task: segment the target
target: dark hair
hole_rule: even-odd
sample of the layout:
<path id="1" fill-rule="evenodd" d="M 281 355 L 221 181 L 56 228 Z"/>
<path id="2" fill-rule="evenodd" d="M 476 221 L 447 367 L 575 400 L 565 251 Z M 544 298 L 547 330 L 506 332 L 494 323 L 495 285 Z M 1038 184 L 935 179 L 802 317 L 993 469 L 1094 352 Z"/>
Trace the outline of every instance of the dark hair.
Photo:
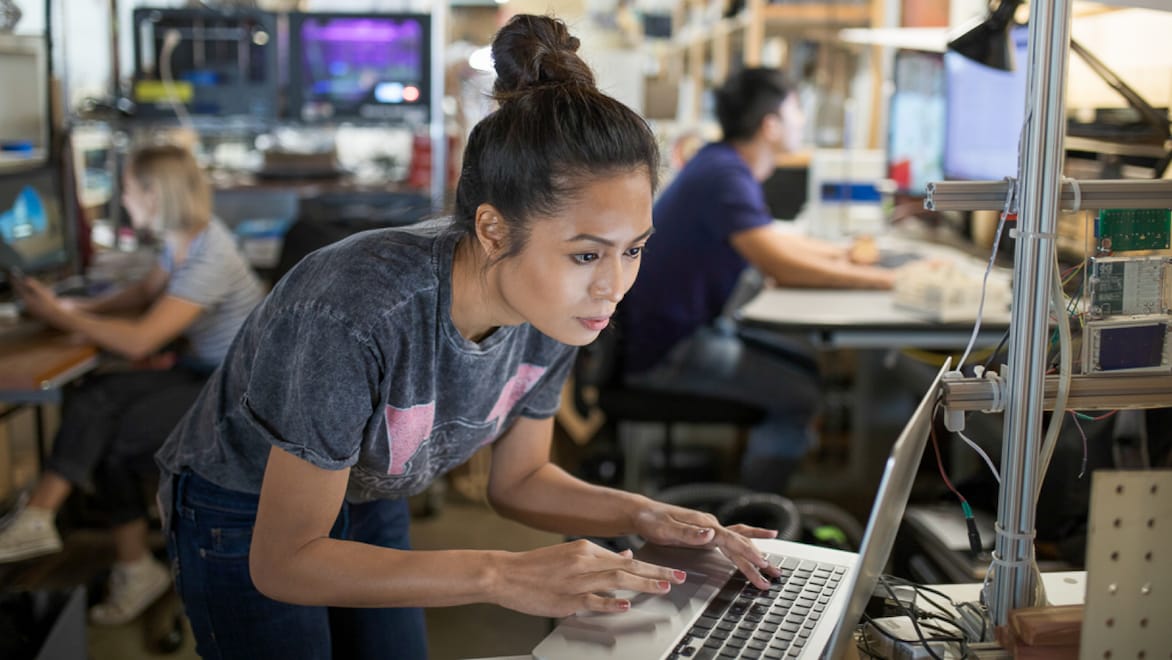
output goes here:
<path id="1" fill-rule="evenodd" d="M 767 115 L 778 112 L 779 106 L 791 92 L 782 71 L 772 68 L 745 68 L 731 75 L 715 93 L 716 114 L 722 130 L 723 140 L 728 141 L 746 140 L 754 135 Z"/>
<path id="2" fill-rule="evenodd" d="M 556 214 L 588 181 L 637 169 L 646 169 L 653 193 L 658 185 L 659 152 L 656 140 L 644 119 L 622 103 L 598 90 L 589 66 L 576 54 L 579 44 L 561 20 L 546 16 L 516 15 L 496 34 L 491 48 L 498 76 L 492 94 L 501 106 L 479 122 L 471 131 L 464 153 L 462 169 L 456 192 L 455 224 L 465 232 L 475 234 L 475 212 L 482 203 L 492 204 L 503 214 L 509 230 L 509 244 L 501 259 L 516 255 L 524 247 L 534 216 Z"/>

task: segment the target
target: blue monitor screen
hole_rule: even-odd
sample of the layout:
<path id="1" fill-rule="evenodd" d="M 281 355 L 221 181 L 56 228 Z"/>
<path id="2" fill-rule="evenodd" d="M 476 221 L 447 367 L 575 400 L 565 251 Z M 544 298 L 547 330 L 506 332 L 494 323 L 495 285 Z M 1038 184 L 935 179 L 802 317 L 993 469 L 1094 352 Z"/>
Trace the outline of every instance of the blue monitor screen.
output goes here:
<path id="1" fill-rule="evenodd" d="M 1024 121 L 1028 30 L 1024 26 L 1012 29 L 1011 35 L 1015 48 L 1015 69 L 1011 73 L 983 65 L 951 51 L 944 54 L 947 80 L 947 124 L 944 174 L 951 179 L 976 180 L 998 180 L 1008 176 L 1016 176 L 1019 139 Z"/>
<path id="2" fill-rule="evenodd" d="M 887 154 L 888 174 L 901 192 L 916 195 L 923 195 L 928 182 L 942 180 L 945 137 L 946 99 L 944 89 L 944 64 L 941 54 L 916 51 L 903 50 L 896 53 L 894 71 L 894 90 L 891 97 Z"/>
<path id="3" fill-rule="evenodd" d="M 291 48 L 297 59 L 293 73 L 290 105 L 294 116 L 303 120 L 356 119 L 396 119 L 419 116 L 425 121 L 429 84 L 429 17 L 422 15 L 295 14 L 291 23 Z M 410 109 L 423 109 L 424 113 L 411 113 Z"/>
<path id="4" fill-rule="evenodd" d="M 0 237 L 20 258 L 19 266 L 24 272 L 35 273 L 58 269 L 71 263 L 72 232 L 68 228 L 56 172 L 51 166 L 28 171 L 0 174 Z"/>

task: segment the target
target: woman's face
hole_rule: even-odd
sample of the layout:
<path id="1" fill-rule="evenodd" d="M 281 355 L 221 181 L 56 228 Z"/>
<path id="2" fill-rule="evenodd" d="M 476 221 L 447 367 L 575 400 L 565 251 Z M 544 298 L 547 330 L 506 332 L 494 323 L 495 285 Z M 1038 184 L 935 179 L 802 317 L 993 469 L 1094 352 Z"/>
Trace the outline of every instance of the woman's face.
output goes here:
<path id="1" fill-rule="evenodd" d="M 518 317 L 548 336 L 569 345 L 587 345 L 608 325 L 618 303 L 633 284 L 639 268 L 643 247 L 652 231 L 652 194 L 649 177 L 644 168 L 596 180 L 580 190 L 578 195 L 555 217 L 534 218 L 528 241 L 522 252 L 494 267 L 502 298 L 511 316 Z"/>
<path id="2" fill-rule="evenodd" d="M 155 221 L 159 210 L 157 197 L 153 191 L 143 187 L 128 169 L 122 179 L 122 203 L 130 218 L 133 227 L 138 230 L 156 230 Z"/>

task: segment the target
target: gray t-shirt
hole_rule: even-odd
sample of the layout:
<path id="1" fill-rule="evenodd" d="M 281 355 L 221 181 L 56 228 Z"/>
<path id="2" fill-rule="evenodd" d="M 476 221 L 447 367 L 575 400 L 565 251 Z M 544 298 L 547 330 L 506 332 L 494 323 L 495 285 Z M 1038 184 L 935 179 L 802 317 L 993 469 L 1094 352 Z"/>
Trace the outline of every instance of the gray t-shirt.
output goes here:
<path id="1" fill-rule="evenodd" d="M 205 309 L 183 333 L 191 347 L 186 357 L 194 366 L 211 370 L 222 362 L 234 336 L 249 314 L 264 297 L 264 290 L 255 274 L 238 248 L 233 236 L 219 220 L 212 220 L 190 245 L 186 259 L 176 268 L 170 247 L 165 247 L 159 257 L 159 266 L 170 275 L 165 293 L 199 305 Z"/>
<path id="2" fill-rule="evenodd" d="M 518 416 L 547 419 L 557 411 L 562 387 L 576 350 L 542 334 L 528 324 L 501 327 L 478 344 L 463 338 L 451 322 L 451 264 L 458 236 L 446 221 L 360 233 L 308 255 L 288 273 L 245 323 L 222 366 L 156 455 L 167 485 L 170 476 L 188 468 L 226 489 L 258 494 L 271 445 L 328 470 L 351 468 L 347 497 L 353 503 L 420 493 L 432 480 L 466 461 L 473 453 L 508 429 Z M 163 490 L 163 501 L 169 505 L 169 491 Z"/>

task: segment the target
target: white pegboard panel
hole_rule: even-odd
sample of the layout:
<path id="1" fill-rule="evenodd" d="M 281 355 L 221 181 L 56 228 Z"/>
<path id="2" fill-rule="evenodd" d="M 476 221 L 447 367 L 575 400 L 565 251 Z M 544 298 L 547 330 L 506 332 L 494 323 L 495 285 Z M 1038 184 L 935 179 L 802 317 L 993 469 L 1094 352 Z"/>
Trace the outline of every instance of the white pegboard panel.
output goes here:
<path id="1" fill-rule="evenodd" d="M 1147 471 L 1096 471 L 1093 476 L 1086 561 L 1087 569 L 1086 600 L 1081 638 L 1080 656 L 1081 660 L 1172 659 L 1172 626 L 1169 622 L 1172 611 L 1172 470 Z"/>

